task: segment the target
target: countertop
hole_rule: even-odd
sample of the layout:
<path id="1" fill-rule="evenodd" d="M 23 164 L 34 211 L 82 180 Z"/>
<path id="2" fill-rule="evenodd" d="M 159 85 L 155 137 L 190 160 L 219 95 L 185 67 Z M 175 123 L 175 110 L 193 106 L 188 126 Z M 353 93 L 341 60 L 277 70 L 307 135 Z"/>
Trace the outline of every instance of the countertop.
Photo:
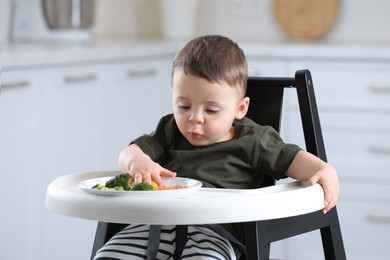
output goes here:
<path id="1" fill-rule="evenodd" d="M 160 41 L 154 40 L 133 41 L 121 40 L 107 40 L 89 44 L 79 45 L 61 44 L 40 44 L 36 43 L 32 44 L 9 44 L 4 46 L 1 50 L 1 64 L 3 68 L 11 69 L 16 67 L 41 66 L 56 64 L 72 63 L 77 62 L 93 62 L 114 60 L 133 58 L 131 59 L 161 56 L 166 56 L 173 57 L 174 53 L 180 48 L 180 44 L 175 42 Z"/>
<path id="2" fill-rule="evenodd" d="M 173 56 L 185 42 L 170 41 L 149 39 L 150 40 L 124 40 L 104 39 L 91 44 L 80 45 L 32 44 L 9 44 L 2 46 L 1 53 L 1 65 L 3 69 L 9 69 L 32 66 L 43 66 L 48 65 L 81 62 L 108 61 L 114 59 L 130 59 L 153 57 L 159 56 L 173 58 Z M 273 59 L 287 59 L 291 58 L 310 59 L 334 59 L 382 62 L 390 62 L 390 46 L 384 45 L 344 45 L 328 43 L 290 43 L 286 42 L 264 43 L 243 41 L 243 42 L 238 41 L 248 58 L 255 57 Z"/>

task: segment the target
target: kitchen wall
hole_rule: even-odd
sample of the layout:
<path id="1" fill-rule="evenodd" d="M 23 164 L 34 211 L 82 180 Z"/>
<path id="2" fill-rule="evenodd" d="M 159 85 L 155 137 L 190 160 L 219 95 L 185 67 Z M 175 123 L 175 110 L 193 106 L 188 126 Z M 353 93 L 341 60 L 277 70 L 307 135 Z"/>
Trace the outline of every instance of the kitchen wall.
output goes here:
<path id="1" fill-rule="evenodd" d="M 272 0 L 210 0 L 204 1 L 198 0 L 198 7 L 194 10 L 197 14 L 195 27 L 191 35 L 197 35 L 213 33 L 223 34 L 237 39 L 266 42 L 290 41 L 280 29 L 273 17 Z M 129 38 L 158 38 L 162 37 L 163 26 L 159 9 L 159 5 L 162 0 L 96 0 L 97 5 L 96 12 L 96 20 L 94 31 L 98 38 L 114 37 Z M 390 44 L 390 17 L 388 13 L 390 9 L 390 0 L 340 0 L 340 5 L 338 18 L 333 28 L 320 40 L 340 44 Z M 7 43 L 11 0 L 0 0 L 0 39 Z M 180 24 L 180 16 L 177 12 L 175 16 Z M 180 2 L 190 2 L 186 0 Z"/>
<path id="2" fill-rule="evenodd" d="M 273 15 L 273 0 L 212 0 L 202 1 L 198 1 L 196 24 L 193 34 L 197 35 L 213 33 L 223 34 L 238 39 L 267 42 L 277 42 L 289 40 L 279 28 Z M 339 13 L 333 28 L 320 40 L 333 43 L 342 44 L 390 44 L 390 17 L 388 13 L 390 9 L 390 1 L 386 0 L 340 0 Z M 97 17 L 95 29 L 96 34 L 100 36 L 141 37 L 158 37 L 162 35 L 162 25 L 159 10 L 160 0 L 97 0 Z"/>

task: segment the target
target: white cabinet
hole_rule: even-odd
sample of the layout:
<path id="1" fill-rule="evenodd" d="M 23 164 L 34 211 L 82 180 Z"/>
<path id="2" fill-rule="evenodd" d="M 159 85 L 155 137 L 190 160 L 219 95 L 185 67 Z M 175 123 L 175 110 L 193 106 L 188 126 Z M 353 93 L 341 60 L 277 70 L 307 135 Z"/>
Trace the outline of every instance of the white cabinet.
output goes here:
<path id="1" fill-rule="evenodd" d="M 286 60 L 282 59 L 263 58 L 261 57 L 253 56 L 249 56 L 247 57 L 248 63 L 248 74 L 249 76 L 258 77 L 279 77 L 288 76 L 287 74 L 286 76 L 287 69 L 287 65 Z"/>
<path id="2" fill-rule="evenodd" d="M 74 172 L 90 171 L 108 169 L 117 169 L 117 158 L 120 151 L 134 138 L 142 134 L 153 131 L 159 118 L 170 111 L 171 106 L 170 91 L 170 60 L 163 58 L 156 58 L 146 61 L 119 60 L 108 64 L 103 63 L 91 65 L 76 65 L 45 70 L 46 76 L 44 99 L 45 108 L 44 117 L 44 161 L 47 184 L 57 177 Z M 45 253 L 46 259 L 59 259 L 57 254 L 61 251 L 61 259 L 87 259 L 90 254 L 96 228 L 96 222 L 74 219 L 51 212 L 46 212 L 45 225 Z M 68 248 L 78 248 L 78 250 L 64 250 L 63 241 L 67 241 Z"/>
<path id="3" fill-rule="evenodd" d="M 171 68 L 171 60 L 166 58 L 149 61 L 126 61 L 113 64 L 106 68 L 110 72 L 102 74 L 102 80 L 99 94 L 100 100 L 100 123 L 98 127 L 101 136 L 99 154 L 100 169 L 118 169 L 117 159 L 121 150 L 130 143 L 130 141 L 143 134 L 148 134 L 154 130 L 157 125 L 159 119 L 164 115 L 171 112 L 171 90 L 170 86 Z"/>
<path id="4" fill-rule="evenodd" d="M 2 71 L 1 76 L 0 111 L 0 172 L 2 180 L 1 191 L 1 216 L 0 229 L 3 235 L 0 245 L 1 254 L 3 259 L 23 259 L 27 258 L 42 259 L 39 247 L 39 241 L 42 240 L 41 229 L 35 224 L 40 222 L 41 214 L 36 209 L 36 205 L 43 203 L 38 193 L 40 180 L 41 162 L 39 154 L 41 149 L 40 144 L 41 133 L 39 131 L 40 120 L 39 116 L 40 110 L 39 96 L 42 89 L 42 80 L 40 72 L 34 69 L 24 70 Z"/>
<path id="5" fill-rule="evenodd" d="M 340 52 L 336 55 L 324 47 L 323 53 L 310 51 L 309 45 L 306 51 L 302 45 L 289 48 L 273 48 L 273 53 L 267 51 L 256 53 L 255 49 L 248 55 L 250 72 L 255 76 L 282 76 L 293 77 L 296 71 L 302 69 L 309 69 L 312 74 L 328 161 L 334 165 L 339 173 L 341 194 L 338 205 L 338 210 L 347 259 L 371 259 L 378 260 L 387 259 L 390 254 L 387 242 L 390 238 L 390 137 L 390 58 L 381 56 L 358 58 L 359 53 L 355 55 L 348 52 L 345 56 Z M 320 232 L 316 231 L 288 239 L 283 243 L 276 245 L 274 257 L 296 260 L 309 260 L 324 259 L 321 241 Z M 295 90 L 287 90 L 283 111 L 285 115 L 282 121 L 281 134 L 285 141 L 299 144 L 304 147 L 298 104 Z"/>
<path id="6" fill-rule="evenodd" d="M 43 120 L 42 130 L 44 137 L 42 141 L 45 170 L 47 174 L 46 181 L 50 182 L 55 178 L 76 171 L 85 171 L 91 169 L 96 169 L 97 150 L 100 148 L 98 143 L 99 137 L 98 123 L 100 119 L 100 109 L 101 105 L 98 95 L 100 85 L 99 76 L 106 71 L 100 65 L 90 65 L 86 66 L 78 65 L 74 65 L 70 67 L 63 67 L 44 69 L 45 77 L 45 83 L 43 95 L 41 96 L 44 109 L 42 116 Z"/>
<path id="7" fill-rule="evenodd" d="M 42 119 L 41 129 L 42 135 L 41 144 L 42 148 L 41 159 L 44 163 L 40 178 L 42 182 L 41 189 L 41 201 L 45 201 L 45 189 L 54 179 L 67 174 L 77 172 L 98 170 L 98 152 L 101 148 L 99 144 L 100 138 L 98 124 L 100 120 L 100 105 L 98 96 L 100 75 L 106 71 L 101 65 L 82 65 L 72 64 L 72 66 L 64 66 L 42 69 L 44 81 L 43 91 L 40 97 L 43 109 L 40 115 Z M 43 251 L 46 259 L 88 259 L 96 227 L 96 223 L 79 219 L 72 219 L 47 210 L 42 202 L 40 206 L 43 216 Z M 64 244 L 68 248 L 78 248 L 78 250 L 64 250 Z"/>
<path id="8" fill-rule="evenodd" d="M 1 197 L 1 205 L 7 209 L 2 212 L 1 230 L 6 240 L 0 244 L 3 259 L 89 259 L 93 243 L 97 222 L 67 217 L 48 210 L 44 206 L 46 188 L 51 181 L 60 176 L 76 172 L 110 169 L 117 169 L 117 158 L 120 151 L 134 138 L 141 134 L 153 131 L 160 117 L 171 111 L 170 85 L 171 65 L 171 57 L 158 55 L 135 59 L 122 57 L 117 59 L 102 60 L 93 63 L 89 61 L 59 64 L 52 66 L 50 64 L 38 66 L 33 69 L 18 68 L 6 69 L 2 74 L 2 91 L 0 97 L 0 117 L 1 121 L 0 134 L 0 170 L 3 180 L 7 185 L 2 186 L 2 194 L 10 195 Z"/>
<path id="9" fill-rule="evenodd" d="M 390 250 L 388 246 L 390 227 L 390 195 L 389 182 L 377 182 L 373 185 L 368 182 L 354 182 L 351 181 L 342 183 L 342 189 L 343 193 L 338 205 L 340 220 L 342 227 L 343 237 L 348 257 L 348 259 L 353 259 L 360 260 L 369 259 L 382 260 L 389 259 L 390 254 Z M 369 172 L 372 174 L 375 172 Z"/>
<path id="10" fill-rule="evenodd" d="M 390 254 L 390 250 L 387 245 L 390 238 L 390 192 L 388 192 L 390 185 L 390 77 L 390 64 L 385 62 L 356 62 L 337 60 L 303 60 L 301 61 L 292 61 L 289 65 L 291 73 L 300 68 L 308 68 L 312 73 L 316 96 L 328 160 L 337 170 L 339 175 L 341 192 L 338 205 L 338 210 L 347 257 L 353 259 L 387 259 Z M 321 247 L 318 247 L 320 239 L 319 235 L 309 234 L 305 237 L 290 239 L 290 246 L 292 259 L 322 259 Z M 302 143 L 302 139 L 296 138 L 301 130 L 298 119 L 289 124 L 289 142 Z M 291 115 L 298 118 L 298 114 L 293 111 Z M 296 105 L 291 105 L 292 111 L 296 110 Z"/>

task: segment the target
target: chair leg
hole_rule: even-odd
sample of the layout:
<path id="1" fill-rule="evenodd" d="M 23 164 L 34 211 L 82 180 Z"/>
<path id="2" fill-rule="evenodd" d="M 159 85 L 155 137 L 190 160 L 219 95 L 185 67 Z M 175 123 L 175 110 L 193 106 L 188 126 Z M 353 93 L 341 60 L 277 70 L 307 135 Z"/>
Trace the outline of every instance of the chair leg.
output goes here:
<path id="1" fill-rule="evenodd" d="M 346 256 L 343 241 L 340 227 L 337 212 L 336 207 L 327 213 L 329 220 L 329 226 L 325 227 L 321 229 L 321 234 L 325 259 L 330 260 L 346 260 Z"/>
<path id="2" fill-rule="evenodd" d="M 109 224 L 110 223 L 102 222 L 98 222 L 97 226 L 97 230 L 95 236 L 95 238 L 90 259 L 93 260 L 97 252 L 106 242 L 107 231 Z"/>
<path id="3" fill-rule="evenodd" d="M 176 228 L 176 248 L 174 254 L 174 259 L 177 260 L 181 259 L 181 256 L 184 249 L 185 245 L 187 241 L 188 226 L 184 225 L 177 225 Z"/>
<path id="4" fill-rule="evenodd" d="M 102 222 L 98 222 L 96 231 L 95 238 L 90 259 L 93 260 L 98 250 L 113 236 L 118 232 L 127 226 L 129 224 L 121 224 Z"/>
<path id="5" fill-rule="evenodd" d="M 251 222 L 245 223 L 245 235 L 247 255 L 246 258 L 248 260 L 269 260 L 270 252 L 270 244 L 268 234 L 267 221 L 258 221 L 256 222 Z"/>

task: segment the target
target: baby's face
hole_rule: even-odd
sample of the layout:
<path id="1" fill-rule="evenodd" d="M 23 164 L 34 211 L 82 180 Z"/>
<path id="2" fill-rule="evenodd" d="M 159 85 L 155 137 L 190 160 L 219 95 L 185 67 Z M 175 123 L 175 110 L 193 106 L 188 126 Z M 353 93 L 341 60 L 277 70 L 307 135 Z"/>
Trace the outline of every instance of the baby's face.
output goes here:
<path id="1" fill-rule="evenodd" d="M 180 69 L 176 69 L 172 81 L 172 95 L 174 116 L 177 125 L 182 135 L 194 146 L 205 146 L 216 142 L 220 142 L 230 140 L 234 135 L 234 129 L 232 125 L 235 118 L 241 118 L 239 110 L 243 100 L 240 96 L 237 88 L 226 85 L 222 85 L 217 83 L 211 83 L 202 78 L 187 75 Z"/>

